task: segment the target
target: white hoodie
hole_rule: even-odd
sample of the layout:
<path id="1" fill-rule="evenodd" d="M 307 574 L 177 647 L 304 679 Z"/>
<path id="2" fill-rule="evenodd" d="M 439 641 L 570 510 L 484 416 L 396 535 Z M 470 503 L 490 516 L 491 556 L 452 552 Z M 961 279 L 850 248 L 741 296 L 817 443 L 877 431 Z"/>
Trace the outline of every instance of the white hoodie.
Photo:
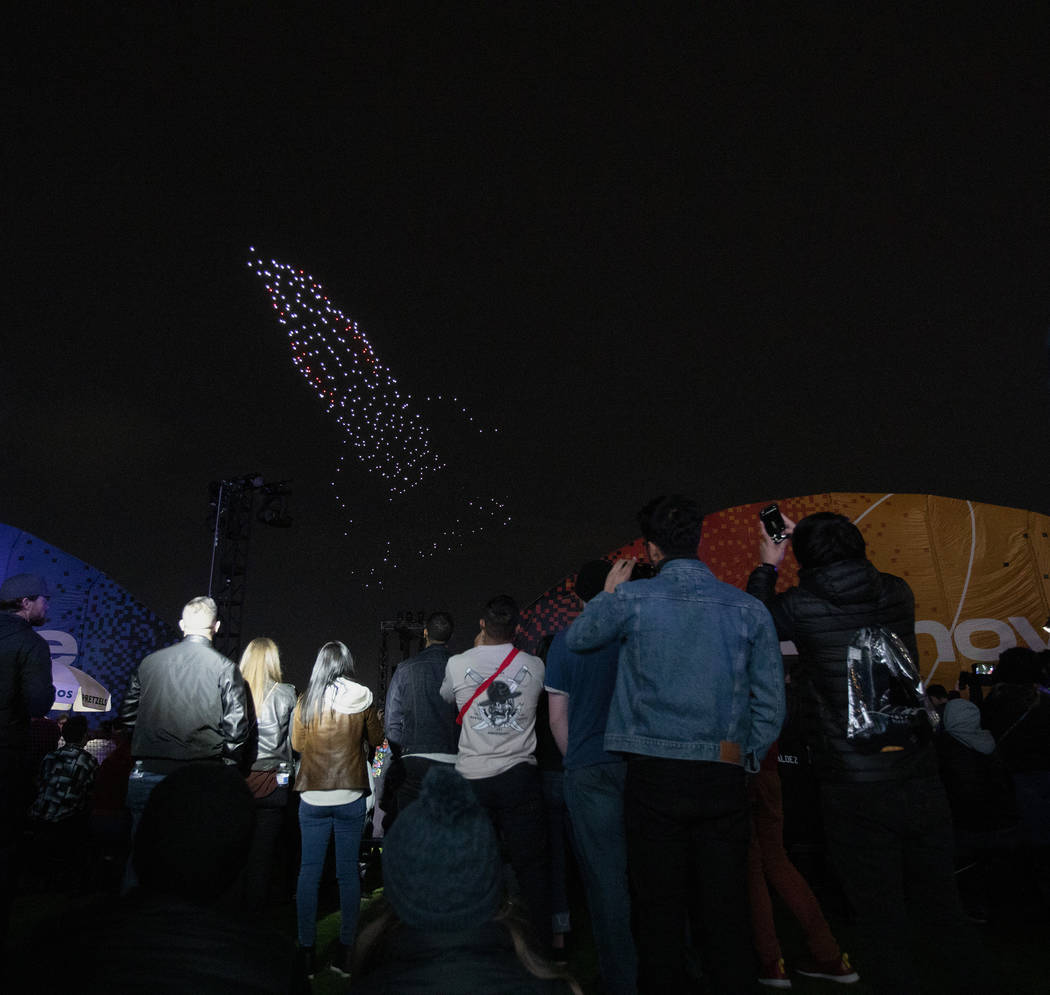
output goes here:
<path id="1" fill-rule="evenodd" d="M 356 714 L 362 712 L 372 704 L 373 695 L 370 689 L 345 677 L 340 677 L 324 691 L 322 711 L 326 711 L 330 709 L 343 714 Z"/>
<path id="2" fill-rule="evenodd" d="M 324 691 L 321 715 L 330 710 L 343 714 L 356 714 L 364 711 L 372 704 L 373 695 L 370 689 L 346 677 L 340 677 Z M 336 789 L 332 790 L 310 790 L 301 792 L 301 800 L 312 806 L 331 806 L 349 804 L 362 797 L 363 792 L 349 789 Z M 369 775 L 371 780 L 371 771 L 369 767 Z"/>

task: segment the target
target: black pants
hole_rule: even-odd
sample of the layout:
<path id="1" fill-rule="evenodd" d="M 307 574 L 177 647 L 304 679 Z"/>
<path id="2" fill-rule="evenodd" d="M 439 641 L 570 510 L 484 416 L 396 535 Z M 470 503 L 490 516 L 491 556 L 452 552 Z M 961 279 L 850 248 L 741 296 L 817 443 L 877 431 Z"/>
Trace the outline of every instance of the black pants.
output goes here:
<path id="1" fill-rule="evenodd" d="M 854 962 L 869 990 L 888 995 L 908 995 L 921 991 L 912 950 L 916 941 L 936 936 L 938 969 L 944 980 L 944 990 L 959 993 L 991 991 L 982 961 L 982 947 L 976 931 L 963 914 L 954 877 L 954 844 L 950 810 L 941 780 L 935 776 L 907 780 L 823 785 L 821 798 L 828 850 L 857 919 L 858 946 Z"/>
<path id="2" fill-rule="evenodd" d="M 257 910 L 266 904 L 270 897 L 272 881 L 276 875 L 283 885 L 286 875 L 287 854 L 281 847 L 282 838 L 286 839 L 290 790 L 288 786 L 278 786 L 274 791 L 264 797 L 255 799 L 256 823 L 243 875 L 243 903 L 246 909 Z"/>
<path id="3" fill-rule="evenodd" d="M 469 781 L 479 801 L 491 816 L 510 860 L 540 952 L 545 954 L 552 943 L 549 887 L 547 824 L 540 775 L 537 767 L 528 763 L 522 763 L 499 775 Z M 465 854 L 462 859 L 470 859 L 470 854 Z"/>
<path id="4" fill-rule="evenodd" d="M 752 944 L 747 879 L 747 857 L 750 828 L 744 769 L 730 764 L 632 756 L 627 765 L 624 802 L 629 871 L 635 912 L 640 992 L 691 992 L 686 967 L 687 924 L 692 912 L 697 934 L 693 938 L 703 947 L 705 968 L 713 982 L 712 990 L 727 995 L 752 992 L 757 977 Z"/>

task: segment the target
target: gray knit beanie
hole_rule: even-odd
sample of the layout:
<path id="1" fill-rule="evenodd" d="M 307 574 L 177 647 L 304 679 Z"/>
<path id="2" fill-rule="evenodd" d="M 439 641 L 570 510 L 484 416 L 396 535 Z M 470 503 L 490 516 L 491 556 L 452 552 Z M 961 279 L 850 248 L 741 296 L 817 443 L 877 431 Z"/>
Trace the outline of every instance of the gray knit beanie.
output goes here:
<path id="1" fill-rule="evenodd" d="M 497 914 L 504 889 L 499 842 L 490 818 L 478 802 L 469 783 L 449 765 L 435 763 L 425 776 L 418 799 L 405 807 L 384 839 L 382 855 L 384 892 L 401 921 L 421 929 L 449 931 L 462 930 L 488 922 Z"/>

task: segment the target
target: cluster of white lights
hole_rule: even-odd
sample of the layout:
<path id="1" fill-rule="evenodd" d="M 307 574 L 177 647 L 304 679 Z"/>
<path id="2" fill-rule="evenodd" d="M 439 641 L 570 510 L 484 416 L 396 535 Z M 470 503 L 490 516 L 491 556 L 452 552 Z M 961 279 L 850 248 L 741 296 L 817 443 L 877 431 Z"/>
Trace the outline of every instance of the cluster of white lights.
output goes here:
<path id="1" fill-rule="evenodd" d="M 280 324 L 287 329 L 294 364 L 344 432 L 356 458 L 387 481 L 391 496 L 399 495 L 418 485 L 424 476 L 445 466 L 433 451 L 429 429 L 409 394 L 400 389 L 397 379 L 378 358 L 372 346 L 355 321 L 333 304 L 320 283 L 305 271 L 287 264 L 255 257 L 247 264 L 263 281 Z M 438 395 L 433 399 L 458 403 L 457 399 Z"/>
<path id="2" fill-rule="evenodd" d="M 483 523 L 507 526 L 512 522 L 504 504 L 495 499 L 484 501 L 466 501 L 467 506 L 477 515 L 473 518 L 455 517 L 452 527 L 436 534 L 428 545 L 415 549 L 412 555 L 412 560 L 424 560 L 441 553 L 449 553 L 461 548 L 468 536 L 477 536 L 486 530 Z M 371 566 L 362 572 L 365 588 L 375 587 L 384 589 L 384 576 L 387 571 L 398 568 L 399 562 L 393 551 L 390 540 L 386 540 L 380 564 Z M 351 568 L 351 577 L 359 573 Z"/>
<path id="3" fill-rule="evenodd" d="M 430 429 L 411 397 L 382 362 L 358 325 L 331 301 L 321 283 L 302 269 L 271 259 L 261 259 L 252 247 L 248 267 L 262 280 L 280 324 L 287 331 L 294 366 L 311 387 L 344 434 L 344 442 L 359 463 L 386 482 L 390 501 L 409 492 L 430 475 L 446 467 L 434 449 Z M 457 516 L 451 526 L 437 533 L 425 549 L 414 550 L 413 559 L 425 558 L 460 547 L 468 536 L 483 532 L 486 525 L 510 523 L 504 504 L 494 499 L 465 501 L 471 515 Z M 499 430 L 478 426 L 458 398 L 447 393 L 425 396 L 424 402 L 450 405 L 465 418 L 473 432 L 482 435 Z M 382 574 L 399 566 L 388 539 L 380 562 L 367 570 L 366 586 L 373 582 L 382 588 Z M 330 481 L 348 529 L 353 523 L 347 503 L 340 495 L 336 480 Z M 337 475 L 346 467 L 343 453 L 336 462 Z"/>

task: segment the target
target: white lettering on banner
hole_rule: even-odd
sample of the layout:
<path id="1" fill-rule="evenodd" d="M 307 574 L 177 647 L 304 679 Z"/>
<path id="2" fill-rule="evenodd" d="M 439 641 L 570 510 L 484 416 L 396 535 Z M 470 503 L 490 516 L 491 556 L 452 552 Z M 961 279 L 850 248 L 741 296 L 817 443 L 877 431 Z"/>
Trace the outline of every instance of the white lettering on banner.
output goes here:
<path id="1" fill-rule="evenodd" d="M 1050 637 L 1045 641 L 1037 632 L 1028 619 L 1023 617 L 1010 617 L 1009 621 L 1029 647 L 1037 652 L 1050 649 Z"/>
<path id="2" fill-rule="evenodd" d="M 953 636 L 944 624 L 931 620 L 916 621 L 916 635 L 928 635 L 933 638 L 937 651 L 936 664 L 946 661 L 954 661 L 958 655 L 977 662 L 995 662 L 1003 651 L 1020 643 L 1037 651 L 1050 649 L 1050 641 L 1044 641 L 1026 617 L 1009 617 L 1009 623 L 998 619 L 984 618 L 965 620 L 957 625 Z M 978 647 L 973 644 L 973 635 L 979 632 L 990 632 L 996 635 L 996 645 L 992 647 Z"/>
<path id="3" fill-rule="evenodd" d="M 69 633 L 59 630 L 41 630 L 39 634 L 48 642 L 51 656 L 53 662 L 69 666 L 74 665 L 78 654 L 78 645 L 76 639 Z"/>

